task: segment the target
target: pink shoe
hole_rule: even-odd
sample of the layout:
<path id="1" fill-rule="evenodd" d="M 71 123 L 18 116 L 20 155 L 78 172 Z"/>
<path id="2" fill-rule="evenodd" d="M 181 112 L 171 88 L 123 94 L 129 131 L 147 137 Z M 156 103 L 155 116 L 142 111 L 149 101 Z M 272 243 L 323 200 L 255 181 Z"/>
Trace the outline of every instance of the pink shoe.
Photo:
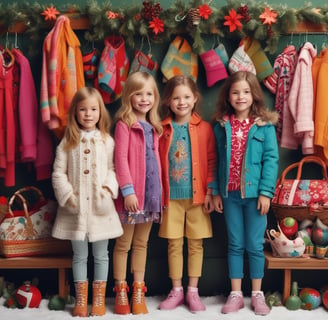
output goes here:
<path id="1" fill-rule="evenodd" d="M 182 305 L 184 302 L 184 294 L 183 290 L 178 290 L 172 289 L 166 299 L 160 303 L 159 308 L 159 309 L 166 310 L 170 310 L 174 309 L 180 305 Z"/>
<path id="2" fill-rule="evenodd" d="M 186 303 L 188 306 L 190 311 L 193 312 L 203 311 L 207 309 L 200 299 L 199 294 L 198 296 L 198 291 L 194 291 L 188 290 L 186 296 Z"/>
<path id="3" fill-rule="evenodd" d="M 252 295 L 251 300 L 251 306 L 254 311 L 256 315 L 266 315 L 270 313 L 270 309 L 267 304 L 266 304 L 264 294 L 259 292 L 254 295 Z"/>
<path id="4" fill-rule="evenodd" d="M 221 312 L 225 314 L 239 311 L 242 308 L 244 308 L 244 304 L 243 297 L 244 296 L 233 293 L 229 293 L 231 294 L 229 295 L 227 301 L 223 307 L 222 306 Z"/>

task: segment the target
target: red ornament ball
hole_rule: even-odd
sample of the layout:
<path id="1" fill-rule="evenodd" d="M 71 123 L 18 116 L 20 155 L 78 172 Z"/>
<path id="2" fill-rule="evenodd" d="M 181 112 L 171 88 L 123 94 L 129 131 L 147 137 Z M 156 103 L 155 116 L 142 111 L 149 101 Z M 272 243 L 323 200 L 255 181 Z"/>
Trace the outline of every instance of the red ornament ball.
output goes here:
<path id="1" fill-rule="evenodd" d="M 299 297 L 300 297 L 303 303 L 302 306 L 303 309 L 308 310 L 312 310 L 318 308 L 321 303 L 321 296 L 318 290 L 311 288 L 303 288 L 299 293 Z"/>
<path id="2" fill-rule="evenodd" d="M 280 227 L 282 232 L 284 233 L 287 238 L 292 239 L 294 238 L 298 230 L 298 222 L 292 217 L 286 217 L 280 221 L 279 224 Z"/>
<path id="3" fill-rule="evenodd" d="M 328 310 L 328 291 L 324 291 L 322 294 L 322 303 L 324 307 Z"/>
<path id="4" fill-rule="evenodd" d="M 38 288 L 37 287 L 30 284 L 25 284 L 21 286 L 15 291 L 15 298 L 19 306 L 23 308 L 25 307 L 32 308 L 38 308 L 40 304 L 42 297 L 40 292 Z"/>

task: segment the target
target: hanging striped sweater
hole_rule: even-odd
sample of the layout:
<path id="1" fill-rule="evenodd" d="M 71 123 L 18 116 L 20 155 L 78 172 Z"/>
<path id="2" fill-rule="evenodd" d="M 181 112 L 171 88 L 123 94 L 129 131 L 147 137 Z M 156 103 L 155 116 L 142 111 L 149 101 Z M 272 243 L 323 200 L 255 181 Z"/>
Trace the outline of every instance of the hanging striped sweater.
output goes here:
<path id="1" fill-rule="evenodd" d="M 83 70 L 82 54 L 80 48 L 80 42 L 70 25 L 70 21 L 68 17 L 64 15 L 58 17 L 54 26 L 45 39 L 43 45 L 43 55 L 41 81 L 40 98 L 41 113 L 42 121 L 52 130 L 58 138 L 62 138 L 66 123 L 67 112 L 73 96 L 77 90 L 85 85 Z"/>

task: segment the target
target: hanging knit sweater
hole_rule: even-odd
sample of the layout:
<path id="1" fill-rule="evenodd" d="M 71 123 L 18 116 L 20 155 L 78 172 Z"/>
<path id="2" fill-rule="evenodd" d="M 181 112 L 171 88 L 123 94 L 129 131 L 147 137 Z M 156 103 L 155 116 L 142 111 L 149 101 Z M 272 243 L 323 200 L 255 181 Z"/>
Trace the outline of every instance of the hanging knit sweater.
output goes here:
<path id="1" fill-rule="evenodd" d="M 80 43 L 77 37 L 71 27 L 69 18 L 63 15 L 58 17 L 56 23 L 44 40 L 40 96 L 41 110 L 42 121 L 47 124 L 49 129 L 53 130 L 57 137 L 61 138 L 65 129 L 67 112 L 73 96 L 77 90 L 85 85 L 83 70 L 82 54 L 80 48 Z"/>

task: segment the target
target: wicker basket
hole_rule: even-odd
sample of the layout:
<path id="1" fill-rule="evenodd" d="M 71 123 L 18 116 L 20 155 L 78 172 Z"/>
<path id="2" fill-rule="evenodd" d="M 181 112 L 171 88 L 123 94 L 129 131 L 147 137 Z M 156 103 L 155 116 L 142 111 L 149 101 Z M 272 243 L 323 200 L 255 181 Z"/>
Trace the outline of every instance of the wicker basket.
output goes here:
<path id="1" fill-rule="evenodd" d="M 279 192 L 281 192 L 283 186 L 286 181 L 286 175 L 293 169 L 297 168 L 297 174 L 295 180 L 300 180 L 302 173 L 302 167 L 305 162 L 313 162 L 319 164 L 322 168 L 323 181 L 327 181 L 328 186 L 328 181 L 326 164 L 321 158 L 314 156 L 306 156 L 299 162 L 294 163 L 287 167 L 286 167 L 277 183 L 276 191 L 271 204 L 272 210 L 277 220 L 279 221 L 286 217 L 292 217 L 300 222 L 306 219 L 313 221 L 318 217 L 324 224 L 328 225 L 328 207 L 326 204 L 320 205 L 315 209 L 309 207 L 311 206 L 293 205 L 279 204 Z"/>
<path id="2" fill-rule="evenodd" d="M 56 254 L 67 255 L 72 253 L 72 248 L 70 240 L 62 240 L 51 237 L 51 229 L 48 231 L 48 224 L 51 227 L 54 212 L 50 212 L 46 211 L 44 214 L 47 218 L 47 226 L 46 231 L 41 234 L 36 234 L 31 218 L 31 214 L 42 215 L 39 210 L 46 202 L 46 201 L 42 193 L 38 188 L 31 186 L 17 190 L 10 199 L 8 204 L 0 206 L 0 210 L 1 216 L 0 223 L 4 221 L 1 220 L 7 215 L 6 211 L 11 219 L 16 217 L 12 208 L 15 199 L 20 199 L 20 204 L 23 208 L 23 210 L 17 210 L 16 213 L 22 211 L 22 216 L 18 213 L 18 221 L 22 220 L 24 223 L 20 222 L 23 226 L 24 233 L 17 233 L 13 230 L 13 226 L 9 225 L 8 229 L 4 228 L 7 232 L 3 232 L 0 242 L 0 255 L 8 258 L 11 257 L 19 257 L 43 255 L 54 255 Z M 23 195 L 24 192 L 26 197 L 28 192 L 31 198 L 36 196 L 37 201 L 31 201 L 30 206 L 28 206 L 28 202 Z M 7 236 L 7 234 L 13 234 L 14 236 Z"/>
<path id="3" fill-rule="evenodd" d="M 28 240 L 0 240 L 0 254 L 5 257 L 9 258 L 14 257 L 26 257 L 30 256 L 53 255 L 68 255 L 72 253 L 71 241 L 67 240 L 61 240 L 53 238 L 44 238 L 46 239 Z"/>
<path id="4" fill-rule="evenodd" d="M 291 217 L 300 222 L 307 219 L 313 221 L 317 218 L 318 218 L 326 225 L 328 225 L 328 209 L 324 209 L 320 211 L 311 211 L 309 207 L 291 206 L 275 204 L 272 204 L 272 209 L 277 220 L 279 221 L 285 218 L 286 217 Z"/>

